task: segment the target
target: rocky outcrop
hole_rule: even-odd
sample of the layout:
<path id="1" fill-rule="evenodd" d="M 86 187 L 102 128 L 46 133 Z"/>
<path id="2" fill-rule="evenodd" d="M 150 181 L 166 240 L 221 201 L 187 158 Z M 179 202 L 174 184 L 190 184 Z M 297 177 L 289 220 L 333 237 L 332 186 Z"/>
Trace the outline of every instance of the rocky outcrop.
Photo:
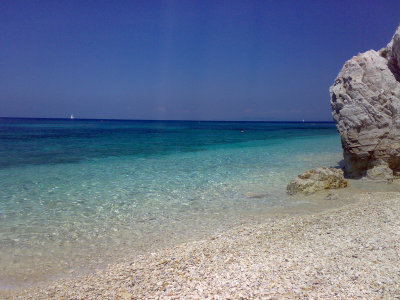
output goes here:
<path id="1" fill-rule="evenodd" d="M 365 176 L 374 179 L 381 179 L 390 180 L 400 172 L 400 48 L 400 26 L 387 47 L 377 51 L 372 50 L 359 54 L 347 61 L 338 75 L 333 85 L 330 89 L 332 113 L 342 140 L 346 175 L 355 178 Z"/>
<path id="2" fill-rule="evenodd" d="M 320 168 L 313 169 L 301 174 L 290 182 L 287 186 L 287 192 L 291 195 L 295 194 L 300 193 L 308 195 L 321 190 L 330 189 L 335 189 L 340 188 L 347 187 L 348 181 L 344 178 L 343 171 L 339 169 L 330 168 L 322 167 L 318 167 Z"/>

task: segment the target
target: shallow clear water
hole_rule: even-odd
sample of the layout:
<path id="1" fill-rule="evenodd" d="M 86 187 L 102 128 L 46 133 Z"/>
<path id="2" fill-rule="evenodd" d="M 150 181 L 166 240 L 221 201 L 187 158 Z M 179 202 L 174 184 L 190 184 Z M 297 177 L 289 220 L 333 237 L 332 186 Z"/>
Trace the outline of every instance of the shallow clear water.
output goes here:
<path id="1" fill-rule="evenodd" d="M 0 288 L 9 288 L 97 266 L 117 258 L 125 257 L 160 247 L 193 239 L 243 223 L 249 222 L 274 207 L 289 207 L 297 204 L 286 196 L 285 187 L 289 180 L 301 172 L 320 165 L 336 166 L 341 158 L 340 138 L 333 123 L 204 122 L 186 122 L 15 119 L 0 119 Z"/>

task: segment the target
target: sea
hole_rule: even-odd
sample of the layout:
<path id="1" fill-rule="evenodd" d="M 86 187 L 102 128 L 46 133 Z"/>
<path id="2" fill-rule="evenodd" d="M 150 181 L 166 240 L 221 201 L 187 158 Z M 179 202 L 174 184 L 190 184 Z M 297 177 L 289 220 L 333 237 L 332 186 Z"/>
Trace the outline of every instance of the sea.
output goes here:
<path id="1" fill-rule="evenodd" d="M 180 243 L 205 238 L 239 225 L 262 221 L 271 210 L 278 208 L 286 210 L 308 200 L 287 196 L 286 184 L 299 173 L 318 166 L 338 166 L 342 158 L 340 138 L 333 122 L 222 122 L 200 121 L 156 121 L 0 118 L 0 289 L 12 289 L 104 268 L 109 264 Z"/>

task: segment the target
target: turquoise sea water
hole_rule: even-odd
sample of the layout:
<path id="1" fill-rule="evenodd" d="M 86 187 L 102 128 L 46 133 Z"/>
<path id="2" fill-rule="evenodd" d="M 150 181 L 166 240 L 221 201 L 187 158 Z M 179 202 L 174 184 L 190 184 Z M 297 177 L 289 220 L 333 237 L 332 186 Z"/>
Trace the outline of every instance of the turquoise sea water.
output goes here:
<path id="1" fill-rule="evenodd" d="M 0 289 L 16 287 L 53 277 L 87 270 L 119 258 L 197 238 L 248 222 L 272 208 L 296 205 L 286 194 L 285 187 L 289 180 L 301 172 L 320 165 L 329 166 L 337 165 L 341 158 L 340 138 L 333 123 L 208 122 L 32 119 L 5 119 L 0 119 Z"/>

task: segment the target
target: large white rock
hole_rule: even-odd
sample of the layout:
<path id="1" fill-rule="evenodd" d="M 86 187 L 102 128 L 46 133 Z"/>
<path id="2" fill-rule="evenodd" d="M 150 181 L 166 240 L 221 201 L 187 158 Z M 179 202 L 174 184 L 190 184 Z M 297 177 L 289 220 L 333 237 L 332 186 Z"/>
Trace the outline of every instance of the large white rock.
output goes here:
<path id="1" fill-rule="evenodd" d="M 371 50 L 357 55 L 346 62 L 330 89 L 332 113 L 341 137 L 345 164 L 345 173 L 350 177 L 360 177 L 368 174 L 370 178 L 380 179 L 378 174 L 382 174 L 382 179 L 386 179 L 400 171 L 400 43 L 400 26 L 387 47 L 377 51 Z"/>

